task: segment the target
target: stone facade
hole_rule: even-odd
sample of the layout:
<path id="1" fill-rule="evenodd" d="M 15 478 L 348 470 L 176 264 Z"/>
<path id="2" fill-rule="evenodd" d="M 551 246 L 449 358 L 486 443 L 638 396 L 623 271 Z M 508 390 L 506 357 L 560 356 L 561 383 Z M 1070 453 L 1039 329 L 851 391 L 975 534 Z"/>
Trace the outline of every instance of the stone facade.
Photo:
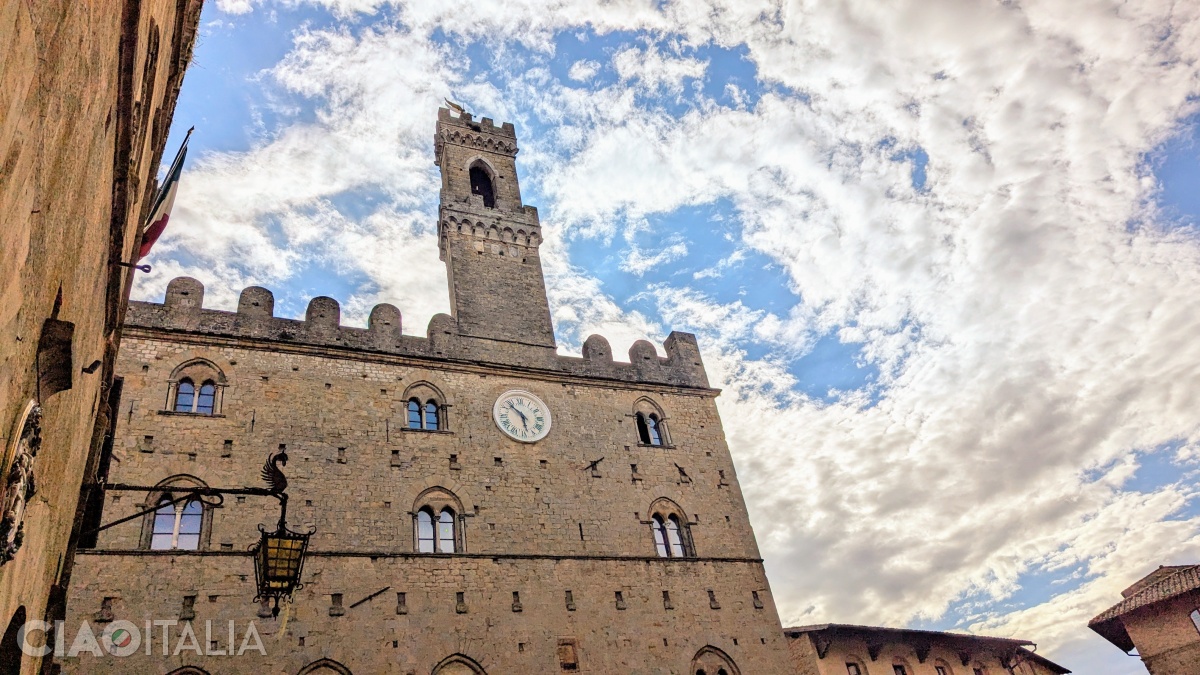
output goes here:
<path id="1" fill-rule="evenodd" d="M 1071 671 L 1029 650 L 1036 645 L 1028 641 L 954 633 L 836 624 L 819 625 L 784 629 L 797 675 L 1062 675 Z"/>
<path id="2" fill-rule="evenodd" d="M 243 292 L 237 313 L 203 309 L 203 287 L 192 278 L 172 281 L 163 304 L 132 303 L 117 369 L 124 383 L 102 520 L 112 523 L 195 486 L 254 487 L 267 455 L 286 446 L 290 526 L 315 528 L 301 589 L 278 621 L 254 603 L 254 570 L 246 550 L 279 513 L 272 498 L 227 496 L 220 505 L 204 508 L 198 550 L 152 550 L 153 517 L 144 515 L 102 533 L 95 549 L 79 552 L 66 622 L 177 620 L 164 657 L 161 642 L 131 657 L 67 655 L 58 660 L 67 673 L 167 673 L 187 666 L 217 672 L 462 673 L 787 673 L 792 666 L 715 404 L 693 335 L 672 333 L 662 351 L 643 341 L 630 348 L 630 363 L 617 362 L 603 337 L 588 338 L 581 359 L 556 355 L 538 252 L 540 230 L 535 209 L 521 204 L 513 160 L 517 146 L 512 128 L 441 111 L 435 145 L 444 177 L 439 225 L 455 314 L 435 316 L 423 337 L 401 334 L 401 313 L 389 305 L 376 306 L 365 329 L 342 327 L 338 304 L 328 297 L 312 299 L 304 321 L 275 318 L 271 292 L 255 287 Z M 534 393 L 553 414 L 549 435 L 537 443 L 518 442 L 497 428 L 492 405 L 512 389 Z M 451 514 L 453 552 L 421 553 L 419 518 L 424 507 Z M 235 621 L 237 640 L 252 619 L 266 649 L 235 656 L 196 653 L 229 650 L 228 622 Z M 212 382 L 211 414 L 176 411 L 181 385 Z M 679 549 L 656 546 L 655 515 L 681 525 Z M 409 429 L 409 400 L 421 403 L 417 426 L 428 426 L 425 405 L 432 401 L 437 429 Z M 199 632 L 200 650 L 177 650 L 184 624 Z M 647 443 L 638 416 L 658 420 L 657 436 Z M 469 174 L 484 170 L 491 184 L 481 187 Z"/>
<path id="3" fill-rule="evenodd" d="M 155 177 L 199 19 L 201 0 L 149 0 L 105 3 L 49 0 L 0 3 L 0 438 L 1 513 L 0 618 L 9 629 L 0 648 L 0 671 L 31 673 L 40 669 L 39 659 L 21 658 L 14 641 L 16 627 L 25 620 L 60 617 L 78 524 L 81 486 L 94 471 L 107 428 L 107 410 L 130 270 L 111 264 L 131 259 L 155 184 Z"/>

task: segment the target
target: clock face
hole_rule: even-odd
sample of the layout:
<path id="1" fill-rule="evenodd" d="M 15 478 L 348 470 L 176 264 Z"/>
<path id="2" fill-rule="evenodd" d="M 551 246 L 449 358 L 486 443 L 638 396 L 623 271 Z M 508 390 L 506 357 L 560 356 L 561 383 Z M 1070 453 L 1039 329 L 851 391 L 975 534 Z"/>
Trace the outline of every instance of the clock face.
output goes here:
<path id="1" fill-rule="evenodd" d="M 543 401 L 528 391 L 518 390 L 510 390 L 501 395 L 496 402 L 493 409 L 494 421 L 501 430 L 515 440 L 528 443 L 536 442 L 547 436 L 552 423 L 550 411 Z"/>

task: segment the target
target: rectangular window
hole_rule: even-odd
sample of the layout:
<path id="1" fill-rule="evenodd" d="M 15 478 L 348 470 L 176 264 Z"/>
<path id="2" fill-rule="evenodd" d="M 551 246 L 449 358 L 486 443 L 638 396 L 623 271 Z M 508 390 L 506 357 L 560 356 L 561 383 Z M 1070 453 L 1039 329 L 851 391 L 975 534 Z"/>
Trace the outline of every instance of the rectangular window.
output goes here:
<path id="1" fill-rule="evenodd" d="M 937 674 L 938 675 L 947 675 L 946 667 L 942 666 L 935 666 L 935 670 Z"/>
<path id="2" fill-rule="evenodd" d="M 904 665 L 893 665 L 893 671 L 894 675 L 907 675 L 907 671 Z"/>
<path id="3" fill-rule="evenodd" d="M 846 663 L 847 675 L 861 675 L 861 671 L 857 663 Z"/>
<path id="4" fill-rule="evenodd" d="M 1200 632 L 1200 609 L 1196 609 L 1190 613 L 1190 617 L 1194 625 L 1198 632 Z"/>

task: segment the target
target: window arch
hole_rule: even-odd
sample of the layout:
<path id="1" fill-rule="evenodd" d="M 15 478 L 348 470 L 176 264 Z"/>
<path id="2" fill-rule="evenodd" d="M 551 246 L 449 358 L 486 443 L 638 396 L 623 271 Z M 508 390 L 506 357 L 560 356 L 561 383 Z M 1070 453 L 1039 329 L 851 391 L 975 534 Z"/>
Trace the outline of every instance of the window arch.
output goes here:
<path id="1" fill-rule="evenodd" d="M 438 389 L 428 382 L 417 382 L 407 388 L 403 395 L 404 405 L 404 429 L 416 431 L 448 431 L 447 416 L 447 410 L 448 406 L 445 402 L 445 398 Z"/>
<path id="2" fill-rule="evenodd" d="M 335 673 L 339 675 L 352 675 L 350 670 L 342 664 L 327 658 L 323 658 L 306 666 L 299 671 L 298 675 L 319 675 L 325 673 Z"/>
<path id="3" fill-rule="evenodd" d="M 433 670 L 433 675 L 486 675 L 486 671 L 478 662 L 462 654 L 455 654 L 444 659 L 435 666 Z"/>
<path id="4" fill-rule="evenodd" d="M 166 479 L 158 484 L 159 490 L 149 494 L 142 508 L 157 507 L 145 516 L 141 549 L 168 551 L 206 550 L 211 531 L 212 508 L 197 496 L 188 497 L 194 489 L 208 487 L 194 476 L 180 475 Z"/>
<path id="5" fill-rule="evenodd" d="M 633 413 L 639 445 L 652 446 L 670 446 L 669 436 L 666 429 L 665 416 L 661 408 L 648 398 L 644 397 L 635 402 Z"/>
<path id="6" fill-rule="evenodd" d="M 694 557 L 695 553 L 690 533 L 690 525 L 683 510 L 671 500 L 663 498 L 653 503 L 650 509 L 650 523 L 657 556 L 665 558 L 679 558 Z"/>
<path id="7" fill-rule="evenodd" d="M 477 161 L 469 168 L 469 175 L 472 195 L 478 195 L 482 197 L 484 206 L 488 208 L 495 208 L 495 196 L 493 182 L 490 173 L 481 161 Z"/>
<path id="8" fill-rule="evenodd" d="M 182 364 L 173 371 L 168 382 L 167 409 L 171 412 L 212 416 L 223 415 L 223 394 L 227 383 L 223 372 L 211 361 L 201 358 L 196 358 Z"/>
<path id="9" fill-rule="evenodd" d="M 415 551 L 421 553 L 442 553 L 451 554 L 465 551 L 465 538 L 463 533 L 464 511 L 460 500 L 450 491 L 440 487 L 425 490 L 417 499 L 414 505 L 414 533 Z"/>
<path id="10" fill-rule="evenodd" d="M 730 656 L 714 646 L 708 645 L 699 650 L 693 659 L 690 671 L 696 675 L 741 675 L 740 671 Z"/>
<path id="11" fill-rule="evenodd" d="M 934 667 L 936 675 L 955 675 L 954 670 L 946 660 L 940 658 L 935 660 Z"/>

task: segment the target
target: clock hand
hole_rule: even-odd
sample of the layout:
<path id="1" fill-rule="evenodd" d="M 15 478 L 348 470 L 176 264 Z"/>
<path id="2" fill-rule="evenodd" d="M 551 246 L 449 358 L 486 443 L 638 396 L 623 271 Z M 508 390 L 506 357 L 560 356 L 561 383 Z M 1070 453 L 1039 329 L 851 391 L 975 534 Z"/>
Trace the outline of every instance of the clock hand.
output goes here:
<path id="1" fill-rule="evenodd" d="M 507 402 L 508 407 L 514 411 L 521 419 L 524 426 L 526 430 L 528 429 L 527 418 L 525 414 L 524 414 L 518 409 L 515 406 L 511 401 Z"/>

